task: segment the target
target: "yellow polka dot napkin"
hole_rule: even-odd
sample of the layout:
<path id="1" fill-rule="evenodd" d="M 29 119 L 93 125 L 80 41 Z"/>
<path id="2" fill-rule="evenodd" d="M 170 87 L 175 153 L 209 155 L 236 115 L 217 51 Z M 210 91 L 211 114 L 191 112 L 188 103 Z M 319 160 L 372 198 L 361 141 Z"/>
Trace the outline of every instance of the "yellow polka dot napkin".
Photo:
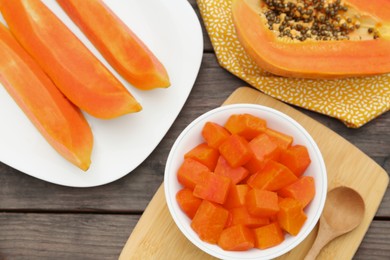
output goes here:
<path id="1" fill-rule="evenodd" d="M 348 127 L 357 128 L 361 126 L 390 109 L 390 74 L 368 77 L 353 78 L 330 80 L 317 80 L 286 78 L 275 76 L 263 70 L 259 69 L 249 56 L 247 56 L 236 36 L 231 14 L 231 4 L 232 0 L 197 0 L 201 15 L 215 51 L 219 64 L 233 74 L 242 79 L 252 86 L 267 94 L 285 102 L 324 114 L 337 118 L 343 121 Z"/>

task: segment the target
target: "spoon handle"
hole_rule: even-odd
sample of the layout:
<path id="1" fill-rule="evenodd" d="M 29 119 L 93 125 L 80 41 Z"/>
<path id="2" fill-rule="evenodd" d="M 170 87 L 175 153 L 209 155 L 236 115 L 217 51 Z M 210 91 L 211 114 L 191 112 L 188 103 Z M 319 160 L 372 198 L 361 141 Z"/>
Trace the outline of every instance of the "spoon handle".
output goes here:
<path id="1" fill-rule="evenodd" d="M 337 236 L 336 234 L 332 233 L 332 231 L 328 229 L 326 225 L 321 226 L 321 223 L 319 228 L 317 236 L 314 243 L 309 251 L 305 257 L 304 260 L 315 260 L 317 256 L 320 252 L 321 250 L 326 244 Z"/>

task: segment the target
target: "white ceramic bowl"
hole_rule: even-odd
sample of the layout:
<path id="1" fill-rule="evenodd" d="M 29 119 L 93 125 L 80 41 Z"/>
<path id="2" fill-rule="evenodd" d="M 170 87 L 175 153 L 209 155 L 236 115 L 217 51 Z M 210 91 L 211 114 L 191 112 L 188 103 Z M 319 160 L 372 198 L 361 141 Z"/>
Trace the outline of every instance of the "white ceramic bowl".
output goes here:
<path id="1" fill-rule="evenodd" d="M 189 124 L 178 137 L 173 146 L 168 157 L 165 170 L 164 185 L 166 199 L 169 210 L 175 222 L 184 235 L 195 245 L 205 252 L 215 257 L 222 259 L 233 259 L 237 260 L 242 259 L 270 259 L 275 258 L 284 254 L 291 250 L 306 238 L 315 226 L 322 212 L 325 202 L 327 191 L 327 177 L 326 168 L 321 154 L 315 142 L 307 131 L 298 123 L 290 117 L 274 109 L 260 105 L 248 104 L 235 104 L 220 107 L 212 110 L 202 115 Z M 192 148 L 203 141 L 201 134 L 201 130 L 207 121 L 211 121 L 223 125 L 231 114 L 248 113 L 266 120 L 267 126 L 274 129 L 290 135 L 294 137 L 294 144 L 301 144 L 307 147 L 311 159 L 311 163 L 304 175 L 313 176 L 315 181 L 316 194 L 312 202 L 304 209 L 308 217 L 298 236 L 293 236 L 286 234 L 284 242 L 271 248 L 263 250 L 257 249 L 253 249 L 243 252 L 225 251 L 218 246 L 203 242 L 193 230 L 190 225 L 190 220 L 180 209 L 175 197 L 177 192 L 183 187 L 177 182 L 177 171 L 184 160 L 183 155 Z"/>

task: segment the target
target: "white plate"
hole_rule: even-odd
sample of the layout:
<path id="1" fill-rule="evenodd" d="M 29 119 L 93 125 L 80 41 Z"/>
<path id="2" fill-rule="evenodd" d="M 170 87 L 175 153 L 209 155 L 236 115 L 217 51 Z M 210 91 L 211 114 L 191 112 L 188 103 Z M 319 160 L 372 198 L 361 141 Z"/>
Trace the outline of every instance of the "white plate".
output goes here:
<path id="1" fill-rule="evenodd" d="M 35 177 L 49 182 L 72 187 L 90 187 L 110 183 L 128 174 L 146 159 L 159 143 L 173 123 L 183 106 L 192 88 L 199 71 L 203 49 L 203 37 L 199 21 L 191 5 L 185 0 L 106 0 L 105 2 L 148 46 L 165 66 L 169 74 L 172 85 L 167 89 L 161 89 L 144 92 L 136 89 L 122 79 L 102 58 L 92 45 L 60 8 L 55 0 L 44 0 L 44 2 L 93 52 L 125 85 L 143 106 L 143 110 L 136 114 L 127 115 L 113 120 L 101 120 L 85 115 L 91 126 L 94 136 L 94 147 L 92 155 L 92 164 L 88 171 L 84 172 L 69 163 L 59 155 L 53 149 L 38 132 L 4 89 L 0 86 L 0 161 L 18 170 Z M 1 16 L 1 22 L 5 23 Z"/>

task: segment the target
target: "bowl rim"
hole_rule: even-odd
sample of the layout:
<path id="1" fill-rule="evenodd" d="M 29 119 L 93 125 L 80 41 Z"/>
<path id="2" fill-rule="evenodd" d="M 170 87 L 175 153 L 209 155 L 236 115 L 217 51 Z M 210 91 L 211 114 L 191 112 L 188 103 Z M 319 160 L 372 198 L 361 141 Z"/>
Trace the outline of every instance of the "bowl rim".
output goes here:
<path id="1" fill-rule="evenodd" d="M 271 259 L 282 255 L 290 251 L 298 245 L 311 233 L 318 221 L 322 213 L 325 203 L 328 185 L 326 168 L 324 160 L 320 150 L 317 144 L 312 137 L 303 126 L 290 116 L 276 109 L 266 106 L 257 104 L 241 103 L 239 104 L 230 104 L 221 106 L 208 111 L 199 116 L 189 124 L 185 128 L 179 135 L 172 146 L 167 159 L 164 174 L 164 192 L 169 211 L 176 225 L 188 240 L 198 248 L 212 256 L 223 259 Z M 183 140 L 192 129 L 201 123 L 205 123 L 207 118 L 220 113 L 225 113 L 229 115 L 236 113 L 235 111 L 241 109 L 256 110 L 274 115 L 283 120 L 285 124 L 289 124 L 301 133 L 310 145 L 311 151 L 315 154 L 321 174 L 318 175 L 321 180 L 322 187 L 321 194 L 316 193 L 320 198 L 316 212 L 305 230 L 302 230 L 289 245 L 281 248 L 281 250 L 263 256 L 261 255 L 249 256 L 245 256 L 245 252 L 230 251 L 222 250 L 219 246 L 210 244 L 200 240 L 198 236 L 194 237 L 188 233 L 188 224 L 182 222 L 182 218 L 177 214 L 174 203 L 177 203 L 175 198 L 171 193 L 172 188 L 169 180 L 170 170 L 172 167 L 174 155 Z M 269 249 L 262 250 L 258 249 L 253 249 L 263 253 Z M 217 252 L 215 249 L 218 247 Z"/>

